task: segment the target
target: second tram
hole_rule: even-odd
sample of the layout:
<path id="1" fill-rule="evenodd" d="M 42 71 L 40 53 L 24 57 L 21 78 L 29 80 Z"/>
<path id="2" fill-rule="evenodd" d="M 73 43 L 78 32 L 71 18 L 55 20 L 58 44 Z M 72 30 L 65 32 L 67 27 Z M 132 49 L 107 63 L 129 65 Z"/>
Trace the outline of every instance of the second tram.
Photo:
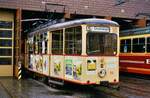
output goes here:
<path id="1" fill-rule="evenodd" d="M 50 25 L 49 24 L 39 28 L 39 29 L 33 31 L 28 34 L 27 43 L 27 48 L 26 46 L 27 51 L 26 58 L 26 68 L 30 71 L 40 74 L 45 75 L 43 76 L 48 77 L 49 81 L 53 83 L 53 82 L 57 83 L 61 80 L 79 84 L 84 85 L 88 85 L 105 83 L 110 84 L 118 84 L 119 80 L 119 25 L 115 22 L 109 20 L 92 18 L 90 19 L 84 19 L 76 20 Z"/>
<path id="2" fill-rule="evenodd" d="M 147 28 L 141 28 L 129 30 L 126 30 L 120 33 L 120 65 L 119 63 L 120 67 L 120 71 L 124 72 L 133 73 L 137 74 L 150 75 L 150 27 L 145 27 Z"/>

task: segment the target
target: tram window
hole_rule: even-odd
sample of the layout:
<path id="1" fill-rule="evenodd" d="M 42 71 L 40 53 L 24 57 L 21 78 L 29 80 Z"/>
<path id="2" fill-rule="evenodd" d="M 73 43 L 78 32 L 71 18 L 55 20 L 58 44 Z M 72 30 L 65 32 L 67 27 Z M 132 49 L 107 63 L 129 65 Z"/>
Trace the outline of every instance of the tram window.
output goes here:
<path id="1" fill-rule="evenodd" d="M 12 31 L 10 30 L 0 30 L 0 37 L 2 37 L 5 38 L 3 37 L 8 38 L 12 38 Z"/>
<path id="2" fill-rule="evenodd" d="M 62 30 L 60 30 L 52 32 L 52 54 L 63 54 L 63 35 Z"/>
<path id="3" fill-rule="evenodd" d="M 2 48 L 0 48 L 0 56 L 12 56 L 12 49 Z"/>
<path id="4" fill-rule="evenodd" d="M 90 31 L 87 35 L 87 54 L 90 55 L 116 55 L 117 53 L 117 35 L 115 34 L 99 33 L 90 33 Z"/>
<path id="5" fill-rule="evenodd" d="M 37 37 L 38 49 L 38 53 L 42 53 L 42 45 L 43 35 L 42 34 L 38 34 Z"/>
<path id="6" fill-rule="evenodd" d="M 32 54 L 34 50 L 34 45 L 33 47 L 34 43 L 34 37 L 32 37 L 28 39 L 28 47 L 27 45 L 28 49 L 28 51 L 31 55 Z"/>
<path id="7" fill-rule="evenodd" d="M 12 40 L 2 39 L 0 39 L 0 47 L 11 47 L 12 45 Z"/>
<path id="8" fill-rule="evenodd" d="M 133 44 L 132 48 L 133 46 L 132 52 L 138 53 L 142 53 L 145 52 L 145 38 L 135 38 L 134 37 L 133 42 L 132 46 Z"/>
<path id="9" fill-rule="evenodd" d="M 12 58 L 1 58 L 0 56 L 0 65 L 11 65 L 12 63 Z"/>
<path id="10" fill-rule="evenodd" d="M 45 41 L 45 55 L 47 52 L 47 41 Z"/>
<path id="11" fill-rule="evenodd" d="M 81 49 L 82 43 L 82 38 L 81 27 L 76 27 L 72 28 L 69 28 L 65 30 L 65 53 L 68 54 L 81 54 L 82 47 Z"/>
<path id="12" fill-rule="evenodd" d="M 114 34 L 106 34 L 104 40 L 105 38 L 104 43 L 104 54 L 107 55 L 112 55 L 116 54 L 117 50 L 116 52 L 117 48 L 117 36 Z"/>
<path id="13" fill-rule="evenodd" d="M 29 46 L 29 53 L 31 53 L 32 55 L 33 51 L 33 46 L 34 44 L 33 43 L 29 43 L 28 48 Z"/>
<path id="14" fill-rule="evenodd" d="M 38 33 L 36 36 L 35 34 L 34 41 L 34 53 L 38 54 L 39 52 L 39 48 L 40 44 L 39 46 L 40 42 L 39 44 L 40 39 L 40 35 Z"/>
<path id="15" fill-rule="evenodd" d="M 42 41 L 41 39 L 38 43 L 39 50 L 38 53 L 42 53 Z"/>
<path id="16" fill-rule="evenodd" d="M 36 41 L 34 45 L 35 45 L 35 53 L 37 54 L 39 50 L 39 46 L 37 45 L 40 44 Z"/>
<path id="17" fill-rule="evenodd" d="M 36 36 L 36 40 L 37 42 L 40 41 L 40 35 L 38 33 Z"/>
<path id="18" fill-rule="evenodd" d="M 12 22 L 8 21 L 0 21 L 0 28 L 6 28 L 11 29 L 12 27 Z"/>
<path id="19" fill-rule="evenodd" d="M 148 37 L 147 40 L 147 52 L 150 52 L 150 37 Z"/>
<path id="20" fill-rule="evenodd" d="M 126 53 L 131 52 L 131 39 L 124 39 L 126 40 L 121 40 L 120 45 L 120 52 L 122 53 Z"/>
<path id="21" fill-rule="evenodd" d="M 42 46 L 42 53 L 44 54 L 45 53 L 46 55 L 47 51 L 47 33 L 46 31 L 43 35 Z"/>

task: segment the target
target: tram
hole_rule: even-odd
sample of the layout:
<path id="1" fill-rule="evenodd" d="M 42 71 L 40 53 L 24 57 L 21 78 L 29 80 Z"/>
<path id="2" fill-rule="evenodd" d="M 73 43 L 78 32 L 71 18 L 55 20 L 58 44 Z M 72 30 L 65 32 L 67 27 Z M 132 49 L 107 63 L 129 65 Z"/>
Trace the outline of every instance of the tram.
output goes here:
<path id="1" fill-rule="evenodd" d="M 119 60 L 120 64 L 119 64 L 120 66 L 120 71 L 125 72 L 138 74 L 145 75 L 150 75 L 150 27 L 145 27 L 147 28 L 141 28 L 129 30 L 122 31 L 120 34 L 120 62 Z"/>
<path id="2" fill-rule="evenodd" d="M 74 20 L 66 22 L 53 24 L 48 24 L 33 31 L 28 33 L 26 44 L 26 69 L 35 73 L 45 75 L 43 76 L 48 77 L 48 81 L 51 83 L 65 82 L 69 82 L 82 85 L 99 85 L 105 83 L 110 84 L 114 84 L 112 85 L 118 84 L 119 80 L 119 27 L 118 23 L 109 20 L 93 18 L 87 19 Z"/>

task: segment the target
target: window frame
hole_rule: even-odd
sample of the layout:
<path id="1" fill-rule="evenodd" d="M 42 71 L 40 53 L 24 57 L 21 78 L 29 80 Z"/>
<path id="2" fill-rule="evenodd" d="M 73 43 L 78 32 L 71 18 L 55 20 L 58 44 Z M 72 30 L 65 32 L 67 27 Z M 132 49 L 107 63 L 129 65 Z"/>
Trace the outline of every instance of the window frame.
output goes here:
<path id="1" fill-rule="evenodd" d="M 132 38 L 127 38 L 129 39 L 121 39 L 120 41 L 120 53 L 131 53 L 132 51 Z M 127 52 L 125 52 L 123 51 L 125 50 L 121 51 L 122 47 L 121 46 L 127 46 Z M 127 40 L 130 40 L 130 44 L 127 44 Z M 123 45 L 121 43 L 121 41 L 125 41 Z M 128 49 L 128 45 L 129 47 L 131 49 Z M 129 51 L 128 52 L 128 50 L 129 50 Z"/>
<path id="2" fill-rule="evenodd" d="M 59 30 L 51 31 L 51 41 L 53 41 L 51 42 L 51 52 L 53 55 L 63 55 L 63 43 L 64 43 L 64 38 L 63 38 L 63 29 L 59 29 Z M 55 35 L 55 38 L 56 36 L 59 36 L 59 41 L 58 41 L 57 49 L 55 49 L 55 51 L 54 51 L 54 46 L 56 46 L 56 41 L 55 44 L 54 44 L 54 39 L 53 39 L 54 36 Z M 57 35 L 57 34 L 59 34 Z M 55 45 L 53 46 L 53 45 Z M 56 35 L 55 34 L 56 34 Z M 60 34 L 60 35 L 59 35 Z"/>
<path id="3" fill-rule="evenodd" d="M 79 56 L 82 55 L 82 39 L 83 41 L 82 36 L 83 36 L 82 31 L 82 27 L 80 24 L 79 26 L 69 27 L 70 28 L 65 28 L 64 41 L 64 54 L 69 55 L 75 55 Z M 67 47 L 66 42 L 67 44 L 66 39 L 66 30 L 69 29 L 73 29 L 73 36 L 77 36 L 75 37 L 74 38 L 72 43 L 74 44 L 71 46 L 74 46 L 74 51 L 73 49 L 72 53 L 68 53 L 65 51 L 69 51 L 70 50 L 66 50 L 66 45 Z M 75 31 L 78 29 L 80 31 Z M 78 36 L 77 34 L 82 34 Z M 77 50 L 78 45 L 79 47 Z M 80 40 L 77 39 L 78 37 L 79 39 Z M 80 33 L 75 33 L 78 32 Z M 69 37 L 68 36 L 68 38 L 69 38 Z M 75 38 L 76 38 L 76 39 L 75 40 Z M 78 41 L 79 41 L 80 42 L 78 42 Z M 78 44 L 79 43 L 79 46 Z M 79 52 L 79 53 L 78 54 L 78 52 Z"/>
<path id="4" fill-rule="evenodd" d="M 146 37 L 134 37 L 136 38 L 132 38 L 132 53 L 145 53 L 146 51 L 147 46 L 146 45 Z M 143 43 L 140 43 L 139 40 L 144 38 L 144 45 L 142 46 L 144 46 L 143 49 L 145 46 L 145 50 L 141 49 L 138 50 L 144 50 L 140 52 L 141 51 L 133 51 L 134 47 L 133 45 L 134 43 L 133 44 L 134 39 L 137 39 L 138 43 L 137 44 L 138 49 L 139 47 L 139 46 L 143 44 Z M 136 48 L 135 47 L 135 49 L 136 49 Z"/>
<path id="5" fill-rule="evenodd" d="M 118 38 L 116 33 L 110 33 L 110 32 L 106 33 L 105 32 L 93 32 L 93 34 L 102 34 L 102 35 L 105 35 L 103 36 L 103 45 L 100 46 L 101 48 L 98 48 L 103 50 L 103 53 L 100 53 L 100 52 L 95 54 L 94 52 L 93 54 L 89 54 L 87 50 L 88 50 L 88 36 L 89 34 L 92 34 L 92 32 L 90 33 L 90 32 L 87 32 L 87 34 L 86 34 L 86 54 L 90 56 L 95 56 L 96 55 L 96 56 L 116 56 L 118 54 L 118 45 L 116 45 L 116 53 L 115 54 L 111 54 L 104 50 L 106 49 L 106 43 L 105 43 L 106 41 L 104 39 L 106 36 L 115 35 L 116 36 L 116 44 L 118 44 Z M 107 49 L 108 49 L 108 46 L 110 46 L 110 45 L 108 45 L 109 43 L 107 43 Z M 100 40 L 97 40 L 97 41 L 100 41 Z M 114 48 L 113 46 L 111 48 Z M 113 39 L 110 39 L 113 40 Z M 100 35 L 99 35 L 100 36 Z M 102 40 L 101 41 L 102 41 Z M 101 43 L 102 44 L 102 43 Z M 103 48 L 103 49 L 102 48 Z"/>

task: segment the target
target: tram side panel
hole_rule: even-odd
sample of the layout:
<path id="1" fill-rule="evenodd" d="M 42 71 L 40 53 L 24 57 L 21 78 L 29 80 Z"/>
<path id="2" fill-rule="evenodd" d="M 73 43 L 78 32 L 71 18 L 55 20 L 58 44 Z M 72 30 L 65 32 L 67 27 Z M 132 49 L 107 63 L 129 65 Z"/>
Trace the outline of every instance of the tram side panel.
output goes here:
<path id="1" fill-rule="evenodd" d="M 86 71 L 85 69 L 86 77 L 86 81 L 88 81 L 89 79 L 90 76 L 90 80 L 92 82 L 95 82 L 95 84 L 107 83 L 112 84 L 110 83 L 115 84 L 117 84 L 119 81 L 119 76 L 118 69 L 119 71 L 118 64 L 118 57 L 105 57 L 101 56 L 103 57 L 87 57 L 86 59 L 86 63 L 87 67 L 85 67 Z"/>
<path id="2" fill-rule="evenodd" d="M 46 46 L 49 46 L 48 40 L 45 38 L 40 40 L 43 42 L 41 42 L 42 44 L 41 53 L 37 52 L 39 51 L 39 45 L 41 44 L 36 41 L 34 41 L 34 37 L 37 35 L 33 35 L 35 36 L 30 37 L 26 43 L 27 43 L 26 46 L 27 44 L 26 51 L 27 51 L 26 58 L 26 66 L 25 66 L 28 70 L 38 73 L 48 76 L 49 76 L 50 71 L 49 73 L 49 71 L 50 67 L 49 69 L 50 65 L 49 67 L 50 63 L 50 57 L 48 53 L 48 47 Z M 47 35 L 46 36 L 47 38 Z"/>
<path id="3" fill-rule="evenodd" d="M 51 61 L 52 61 L 50 65 L 51 66 L 50 73 L 50 77 L 53 77 L 65 80 L 70 82 L 87 85 L 92 84 L 99 84 L 104 82 L 109 83 L 117 84 L 119 82 L 119 78 L 118 71 L 119 71 L 118 64 L 118 57 L 91 57 L 73 56 L 58 56 L 55 55 L 50 58 L 52 58 Z"/>
<path id="4" fill-rule="evenodd" d="M 64 56 L 62 55 L 51 55 L 50 58 L 51 58 L 50 67 L 50 77 L 61 79 L 64 79 L 64 74 L 63 76 L 64 72 Z"/>

